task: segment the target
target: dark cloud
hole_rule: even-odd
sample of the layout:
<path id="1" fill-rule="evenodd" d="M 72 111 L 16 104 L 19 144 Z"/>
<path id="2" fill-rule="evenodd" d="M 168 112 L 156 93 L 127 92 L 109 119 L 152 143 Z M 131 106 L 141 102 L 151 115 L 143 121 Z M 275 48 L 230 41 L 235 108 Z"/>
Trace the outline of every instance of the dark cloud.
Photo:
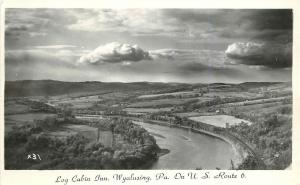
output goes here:
<path id="1" fill-rule="evenodd" d="M 23 24 L 19 25 L 10 25 L 6 27 L 5 31 L 9 32 L 14 31 L 24 31 L 28 30 L 30 26 L 26 25 L 21 25 Z"/>
<path id="2" fill-rule="evenodd" d="M 209 65 L 201 63 L 194 62 L 190 62 L 185 64 L 180 65 L 180 70 L 187 72 L 196 72 L 213 71 L 225 71 L 232 70 L 224 66 Z"/>
<path id="3" fill-rule="evenodd" d="M 170 18 L 172 18 L 176 19 L 185 24 L 192 23 L 203 23 L 203 22 L 212 24 L 215 26 L 223 26 L 231 20 L 227 18 L 229 18 L 232 16 L 232 12 L 236 11 L 235 10 L 231 10 L 213 9 L 166 9 L 162 10 L 164 14 Z"/>
<path id="4" fill-rule="evenodd" d="M 190 25 L 194 36 L 201 38 L 202 35 L 209 35 L 209 37 L 218 36 L 216 37 L 223 38 L 257 40 L 269 41 L 270 40 L 285 43 L 292 41 L 293 13 L 291 9 L 243 9 L 245 10 L 237 9 L 204 9 L 169 9 L 167 10 L 163 10 L 164 15 L 168 17 L 168 19 L 177 19 L 183 26 Z M 203 27 L 203 23 L 208 24 Z"/>
<path id="5" fill-rule="evenodd" d="M 5 19 L 6 35 L 14 39 L 20 36 L 39 36 L 44 35 L 50 31 L 54 32 L 58 32 L 64 29 L 65 25 L 69 24 L 77 20 L 72 16 L 68 16 L 69 10 L 59 9 L 53 9 L 35 8 L 33 9 L 29 8 L 23 9 L 17 8 L 6 8 L 5 11 Z M 37 33 L 44 33 L 42 34 L 35 34 Z"/>
<path id="6" fill-rule="evenodd" d="M 244 16 L 242 16 L 240 21 L 238 22 L 246 21 L 249 23 L 248 24 L 245 28 L 246 31 L 248 29 L 256 31 L 256 34 L 251 37 L 251 39 L 258 39 L 266 41 L 270 41 L 274 42 L 274 41 L 282 43 L 287 43 L 292 41 L 293 19 L 293 13 L 291 9 L 271 9 L 267 10 L 254 10 Z"/>
<path id="7" fill-rule="evenodd" d="M 20 24 L 8 24 L 10 25 L 6 25 L 5 30 L 5 36 L 8 37 L 13 37 L 18 38 L 22 33 L 26 33 L 26 31 L 28 31 L 31 26 L 32 25 Z"/>
<path id="8" fill-rule="evenodd" d="M 219 80 L 223 78 L 224 81 L 228 80 L 230 78 L 232 80 L 238 76 L 244 76 L 242 77 L 248 76 L 240 70 L 238 70 L 233 66 L 224 66 L 208 65 L 200 63 L 194 62 L 188 62 L 190 63 L 183 64 L 179 66 L 178 66 L 177 70 L 179 75 L 184 76 L 202 76 L 202 77 L 206 76 L 210 76 L 211 80 L 215 78 L 218 78 Z"/>
<path id="9" fill-rule="evenodd" d="M 259 66 L 264 66 L 272 68 L 284 68 L 292 66 L 292 51 L 293 17 L 292 10 L 288 9 L 264 9 L 260 10 L 245 10 L 240 15 L 237 25 L 243 25 L 239 28 L 232 29 L 230 28 L 224 29 L 220 36 L 250 40 L 248 43 L 235 43 L 229 46 L 226 51 L 226 55 L 230 58 L 235 59 L 236 63 Z"/>
<path id="10" fill-rule="evenodd" d="M 28 66 L 45 65 L 45 64 L 50 65 L 57 67 L 67 66 L 72 68 L 75 67 L 74 62 L 74 60 L 78 57 L 74 56 L 69 56 L 64 53 L 56 51 L 56 52 L 45 50 L 40 50 L 36 49 L 38 50 L 10 50 L 5 52 L 5 65 L 10 67 L 11 68 L 20 68 L 24 66 Z"/>
<path id="11" fill-rule="evenodd" d="M 272 68 L 282 68 L 291 67 L 292 65 L 292 44 L 290 43 L 286 44 L 266 43 L 259 43 L 250 42 L 246 43 L 236 43 L 229 45 L 226 51 L 225 50 L 226 55 L 230 58 L 235 59 L 235 61 L 234 62 L 247 65 L 264 66 L 266 66 Z"/>
<path id="12" fill-rule="evenodd" d="M 261 10 L 247 10 L 249 13 L 244 16 L 242 16 L 240 21 L 238 22 L 246 21 L 248 20 L 250 25 L 252 29 L 263 30 L 267 29 L 278 30 L 291 30 L 293 27 L 293 17 L 292 10 L 290 9 L 263 9 Z"/>
<path id="13" fill-rule="evenodd" d="M 266 42 L 270 42 L 287 43 L 292 42 L 292 30 L 264 30 L 254 33 L 256 34 L 251 36 L 253 37 L 250 37 L 254 40 L 261 40 Z"/>
<path id="14" fill-rule="evenodd" d="M 209 70 L 214 70 L 218 69 L 217 70 L 220 68 L 215 68 L 201 63 L 189 63 L 187 64 L 182 65 L 181 64 L 180 69 L 186 72 L 201 72 Z"/>

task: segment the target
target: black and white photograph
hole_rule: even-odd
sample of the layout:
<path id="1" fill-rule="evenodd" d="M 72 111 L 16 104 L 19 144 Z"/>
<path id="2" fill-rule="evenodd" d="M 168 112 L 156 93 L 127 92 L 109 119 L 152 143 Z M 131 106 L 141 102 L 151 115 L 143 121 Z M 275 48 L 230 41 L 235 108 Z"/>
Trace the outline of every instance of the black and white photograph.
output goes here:
<path id="1" fill-rule="evenodd" d="M 292 73 L 293 59 L 293 9 L 221 9 L 179 8 L 5 8 L 4 61 L 5 76 L 4 93 L 4 170 L 290 170 L 292 162 L 292 130 L 293 108 Z"/>

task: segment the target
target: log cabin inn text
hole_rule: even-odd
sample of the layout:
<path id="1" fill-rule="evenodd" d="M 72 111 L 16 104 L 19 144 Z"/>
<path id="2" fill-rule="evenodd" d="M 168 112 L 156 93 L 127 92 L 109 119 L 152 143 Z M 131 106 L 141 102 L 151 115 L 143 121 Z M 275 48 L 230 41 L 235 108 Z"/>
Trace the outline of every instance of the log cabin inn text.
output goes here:
<path id="1" fill-rule="evenodd" d="M 143 175 L 139 174 L 132 173 L 129 175 L 125 175 L 121 173 L 111 175 L 111 178 L 106 175 L 107 176 L 98 174 L 94 176 L 94 178 L 84 175 L 75 175 L 71 178 L 70 178 L 59 176 L 56 178 L 55 183 L 60 184 L 66 185 L 69 183 L 90 182 L 93 181 L 103 182 L 104 181 L 108 182 L 109 181 L 117 181 L 122 183 L 126 183 L 130 181 L 138 181 L 142 183 L 147 183 L 153 180 L 157 181 L 178 180 L 203 180 L 212 178 L 213 179 L 239 179 L 237 178 L 243 179 L 247 177 L 244 173 L 240 173 L 238 174 L 234 172 L 225 172 L 219 171 L 221 172 L 174 172 L 174 174 L 170 176 L 163 173 L 157 173 L 152 176 Z"/>

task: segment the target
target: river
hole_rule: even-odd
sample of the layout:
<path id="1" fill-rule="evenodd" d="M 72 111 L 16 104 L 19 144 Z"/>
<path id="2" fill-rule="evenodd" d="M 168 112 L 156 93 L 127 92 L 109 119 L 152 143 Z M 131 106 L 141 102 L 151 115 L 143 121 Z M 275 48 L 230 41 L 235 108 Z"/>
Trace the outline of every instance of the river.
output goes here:
<path id="1" fill-rule="evenodd" d="M 156 161 L 150 169 L 194 169 L 198 168 L 207 169 L 216 169 L 216 167 L 223 169 L 229 169 L 231 165 L 231 159 L 234 160 L 234 153 L 233 149 L 231 145 L 220 139 L 206 135 L 193 132 L 178 128 L 172 128 L 165 126 L 134 121 L 136 124 L 140 125 L 144 128 L 154 136 L 160 148 L 170 150 L 170 153 L 167 154 L 160 157 L 157 162 Z"/>

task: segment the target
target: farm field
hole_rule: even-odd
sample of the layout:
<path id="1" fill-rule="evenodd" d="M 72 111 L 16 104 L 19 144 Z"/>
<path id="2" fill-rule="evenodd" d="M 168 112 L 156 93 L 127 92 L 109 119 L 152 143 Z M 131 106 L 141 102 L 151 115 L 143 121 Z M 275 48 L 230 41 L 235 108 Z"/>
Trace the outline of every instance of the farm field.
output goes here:
<path id="1" fill-rule="evenodd" d="M 181 91 L 179 92 L 168 93 L 156 94 L 151 94 L 143 95 L 136 97 L 139 99 L 144 99 L 158 97 L 171 96 L 169 95 L 173 96 L 186 95 L 192 95 L 196 93 L 193 91 Z"/>
<path id="2" fill-rule="evenodd" d="M 190 117 L 203 116 L 216 115 L 216 113 L 214 112 L 179 112 L 181 113 L 177 113 L 174 115 L 181 117 Z"/>
<path id="3" fill-rule="evenodd" d="M 132 113 L 153 113 L 163 111 L 170 112 L 172 109 L 172 107 L 166 107 L 162 108 L 126 108 L 122 110 L 125 111 L 129 113 L 129 114 Z"/>
<path id="4" fill-rule="evenodd" d="M 278 111 L 281 109 L 287 107 L 292 107 L 292 104 L 282 104 L 282 102 L 274 102 L 272 103 L 255 104 L 249 105 L 240 106 L 228 107 L 222 108 L 223 111 L 229 114 L 231 113 L 229 112 L 244 113 L 250 114 L 253 113 L 262 113 L 260 112 L 269 113 Z"/>
<path id="5" fill-rule="evenodd" d="M 70 129 L 62 128 L 58 128 L 57 130 L 53 131 L 47 131 L 43 134 L 46 136 L 53 138 L 62 139 L 62 140 L 66 139 L 66 138 L 71 136 L 75 136 L 78 132 L 75 131 Z"/>
<path id="6" fill-rule="evenodd" d="M 101 115 L 89 115 L 85 114 L 87 115 L 76 115 L 75 118 L 81 120 L 94 121 L 103 119 L 103 116 Z"/>
<path id="7" fill-rule="evenodd" d="M 55 114 L 43 113 L 26 113 L 24 114 L 19 114 L 9 115 L 5 115 L 5 133 L 9 132 L 13 130 L 13 127 L 18 127 L 34 123 L 34 120 L 43 120 L 48 117 L 53 117 L 57 116 Z"/>
<path id="8" fill-rule="evenodd" d="M 247 92 L 226 92 L 228 91 L 222 92 L 223 91 L 219 92 L 210 92 L 206 94 L 204 94 L 204 97 L 213 97 L 217 96 L 221 98 L 230 97 L 235 97 L 250 98 L 248 99 L 262 97 L 262 94 L 253 93 Z"/>
<path id="9" fill-rule="evenodd" d="M 17 104 L 16 102 L 8 102 L 10 103 L 5 103 L 5 114 L 16 114 L 28 112 L 30 110 L 29 106 L 21 104 Z"/>
<path id="10" fill-rule="evenodd" d="M 217 127 L 226 128 L 226 123 L 230 124 L 229 125 L 229 126 L 236 125 L 242 122 L 246 123 L 250 125 L 252 124 L 252 123 L 246 120 L 240 119 L 233 116 L 225 115 L 212 115 L 210 116 L 205 116 L 189 117 L 189 119 L 198 122 L 200 122 L 216 126 Z"/>
<path id="11" fill-rule="evenodd" d="M 265 105 L 263 104 L 277 103 L 281 103 L 281 104 L 285 102 L 285 101 L 288 102 L 292 100 L 292 97 L 290 96 L 284 96 L 282 97 L 270 98 L 266 98 L 262 99 L 241 101 L 230 103 L 223 103 L 215 105 L 214 107 L 219 108 L 237 107 L 240 106 L 259 105 L 260 104 Z"/>
<path id="12" fill-rule="evenodd" d="M 91 142 L 96 142 L 97 138 L 97 128 L 86 125 L 68 124 L 66 124 L 52 130 L 49 130 L 44 132 L 43 135 L 48 136 L 52 138 L 62 139 L 66 139 L 67 137 L 74 136 L 78 134 L 79 134 L 87 138 Z"/>
<path id="13" fill-rule="evenodd" d="M 91 141 L 97 141 L 97 131 L 98 129 L 94 127 L 91 127 L 87 125 L 80 125 L 70 124 L 66 124 L 68 125 L 64 125 L 63 128 L 64 128 L 71 131 L 76 132 L 81 134 L 87 138 Z"/>
<path id="14" fill-rule="evenodd" d="M 133 103 L 129 105 L 128 106 L 128 107 L 133 108 L 138 108 L 155 107 L 166 107 L 180 105 L 193 101 L 198 101 L 198 99 L 193 98 L 181 99 L 177 99 L 173 98 L 175 99 L 161 99 L 149 101 L 139 102 Z"/>
<path id="15" fill-rule="evenodd" d="M 73 98 L 69 98 L 61 99 L 51 100 L 49 103 L 55 106 L 57 106 L 63 104 L 68 104 L 72 105 L 73 108 L 78 109 L 88 108 L 92 106 L 93 106 L 93 104 L 99 101 L 102 101 L 102 99 L 97 96 L 83 96 L 81 97 Z"/>
<path id="16" fill-rule="evenodd" d="M 28 113 L 24 114 L 20 114 L 8 115 L 4 118 L 7 120 L 15 121 L 20 122 L 18 121 L 23 122 L 31 122 L 35 120 L 41 120 L 46 118 L 47 117 L 54 117 L 55 115 L 56 114 L 42 113 Z"/>

